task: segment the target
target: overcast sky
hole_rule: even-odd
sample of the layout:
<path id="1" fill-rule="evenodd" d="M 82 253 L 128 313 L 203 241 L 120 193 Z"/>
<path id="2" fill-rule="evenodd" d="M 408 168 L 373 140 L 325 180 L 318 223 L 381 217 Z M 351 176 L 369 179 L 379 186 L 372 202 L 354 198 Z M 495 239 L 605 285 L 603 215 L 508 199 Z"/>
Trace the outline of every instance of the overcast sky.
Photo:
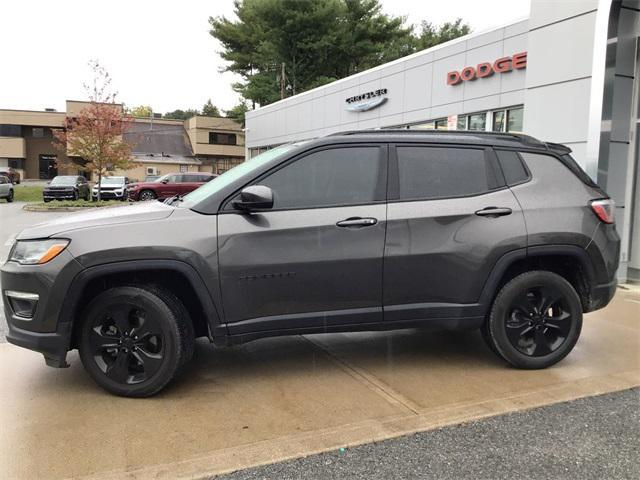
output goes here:
<path id="1" fill-rule="evenodd" d="M 120 100 L 129 105 L 151 105 L 156 113 L 177 109 L 200 108 L 208 98 L 223 109 L 231 108 L 239 99 L 230 86 L 236 80 L 232 74 L 219 72 L 224 63 L 217 54 L 220 45 L 209 35 L 208 16 L 233 15 L 233 0 L 110 0 L 106 1 L 68 0 L 26 0 L 2 2 L 0 13 L 0 108 L 39 110 L 49 106 L 63 112 L 65 99 L 86 99 L 82 84 L 91 78 L 86 62 L 96 57 L 110 72 Z M 408 22 L 416 24 L 425 19 L 438 24 L 461 16 L 477 32 L 508 23 L 529 14 L 529 0 L 381 0 L 386 13 L 407 16 Z"/>

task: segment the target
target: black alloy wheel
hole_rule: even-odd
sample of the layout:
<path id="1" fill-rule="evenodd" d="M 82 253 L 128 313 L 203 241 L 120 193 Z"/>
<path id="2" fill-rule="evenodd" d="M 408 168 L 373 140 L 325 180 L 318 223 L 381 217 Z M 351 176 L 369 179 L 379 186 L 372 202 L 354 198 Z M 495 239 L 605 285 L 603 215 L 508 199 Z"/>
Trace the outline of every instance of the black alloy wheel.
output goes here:
<path id="1" fill-rule="evenodd" d="M 530 271 L 517 276 L 505 284 L 496 296 L 488 319 L 483 327 L 483 337 L 493 351 L 516 367 L 527 369 L 545 368 L 562 360 L 573 348 L 577 342 L 582 328 L 582 303 L 576 291 L 568 281 L 558 274 L 547 271 Z"/>
<path id="2" fill-rule="evenodd" d="M 528 289 L 514 299 L 509 316 L 505 325 L 507 336 L 514 347 L 523 354 L 536 357 L 547 355 L 557 350 L 567 338 L 571 330 L 572 318 L 571 312 L 567 304 L 567 299 L 563 297 L 562 292 L 550 286 L 541 286 Z"/>
<path id="3" fill-rule="evenodd" d="M 187 311 L 180 301 L 170 292 L 160 287 L 146 285 L 113 287 L 97 295 L 89 304 L 84 312 L 79 343 L 80 357 L 85 368 L 96 383 L 111 393 L 132 397 L 146 397 L 158 392 L 177 376 L 181 369 L 192 357 L 194 345 L 193 327 Z"/>
<path id="4" fill-rule="evenodd" d="M 124 304 L 106 309 L 101 316 L 96 318 L 89 334 L 90 349 L 94 360 L 102 372 L 109 378 L 121 384 L 134 384 L 142 382 L 152 377 L 158 370 L 162 363 L 165 353 L 165 344 L 164 335 L 156 318 L 144 309 L 134 304 Z"/>

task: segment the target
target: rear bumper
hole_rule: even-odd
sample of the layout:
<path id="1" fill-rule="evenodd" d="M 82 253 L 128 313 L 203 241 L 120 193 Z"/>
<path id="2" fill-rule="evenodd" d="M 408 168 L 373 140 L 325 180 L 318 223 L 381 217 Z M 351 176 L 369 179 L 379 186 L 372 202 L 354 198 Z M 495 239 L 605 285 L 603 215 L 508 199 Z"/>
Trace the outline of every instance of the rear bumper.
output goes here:
<path id="1" fill-rule="evenodd" d="M 599 284 L 592 288 L 589 309 L 586 311 L 594 311 L 606 307 L 614 297 L 617 287 L 617 280 L 615 277 L 612 281 L 603 284 Z"/>

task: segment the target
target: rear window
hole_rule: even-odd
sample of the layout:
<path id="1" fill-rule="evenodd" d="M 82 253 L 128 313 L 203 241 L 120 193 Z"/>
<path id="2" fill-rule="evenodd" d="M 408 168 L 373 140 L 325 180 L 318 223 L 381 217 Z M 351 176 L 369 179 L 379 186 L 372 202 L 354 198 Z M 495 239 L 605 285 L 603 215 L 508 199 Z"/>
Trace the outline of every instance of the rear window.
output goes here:
<path id="1" fill-rule="evenodd" d="M 506 183 L 510 186 L 527 181 L 529 179 L 529 175 L 519 154 L 513 151 L 498 151 L 496 153 L 505 178 Z"/>
<path id="2" fill-rule="evenodd" d="M 408 147 L 398 146 L 397 152 L 399 175 L 399 200 L 433 199 L 481 194 L 494 189 L 498 186 L 497 178 L 492 166 L 487 160 L 483 149 L 470 149 L 414 146 Z"/>

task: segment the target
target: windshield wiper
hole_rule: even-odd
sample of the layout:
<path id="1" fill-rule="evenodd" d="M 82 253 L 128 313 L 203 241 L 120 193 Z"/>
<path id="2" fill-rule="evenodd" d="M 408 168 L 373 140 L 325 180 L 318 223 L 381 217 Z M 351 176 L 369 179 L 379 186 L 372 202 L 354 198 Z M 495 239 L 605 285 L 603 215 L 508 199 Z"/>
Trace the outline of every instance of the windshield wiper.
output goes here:
<path id="1" fill-rule="evenodd" d="M 183 197 L 182 194 L 177 194 L 165 200 L 164 203 L 168 205 L 173 205 L 173 203 L 177 202 L 181 202 L 183 201 Z"/>

